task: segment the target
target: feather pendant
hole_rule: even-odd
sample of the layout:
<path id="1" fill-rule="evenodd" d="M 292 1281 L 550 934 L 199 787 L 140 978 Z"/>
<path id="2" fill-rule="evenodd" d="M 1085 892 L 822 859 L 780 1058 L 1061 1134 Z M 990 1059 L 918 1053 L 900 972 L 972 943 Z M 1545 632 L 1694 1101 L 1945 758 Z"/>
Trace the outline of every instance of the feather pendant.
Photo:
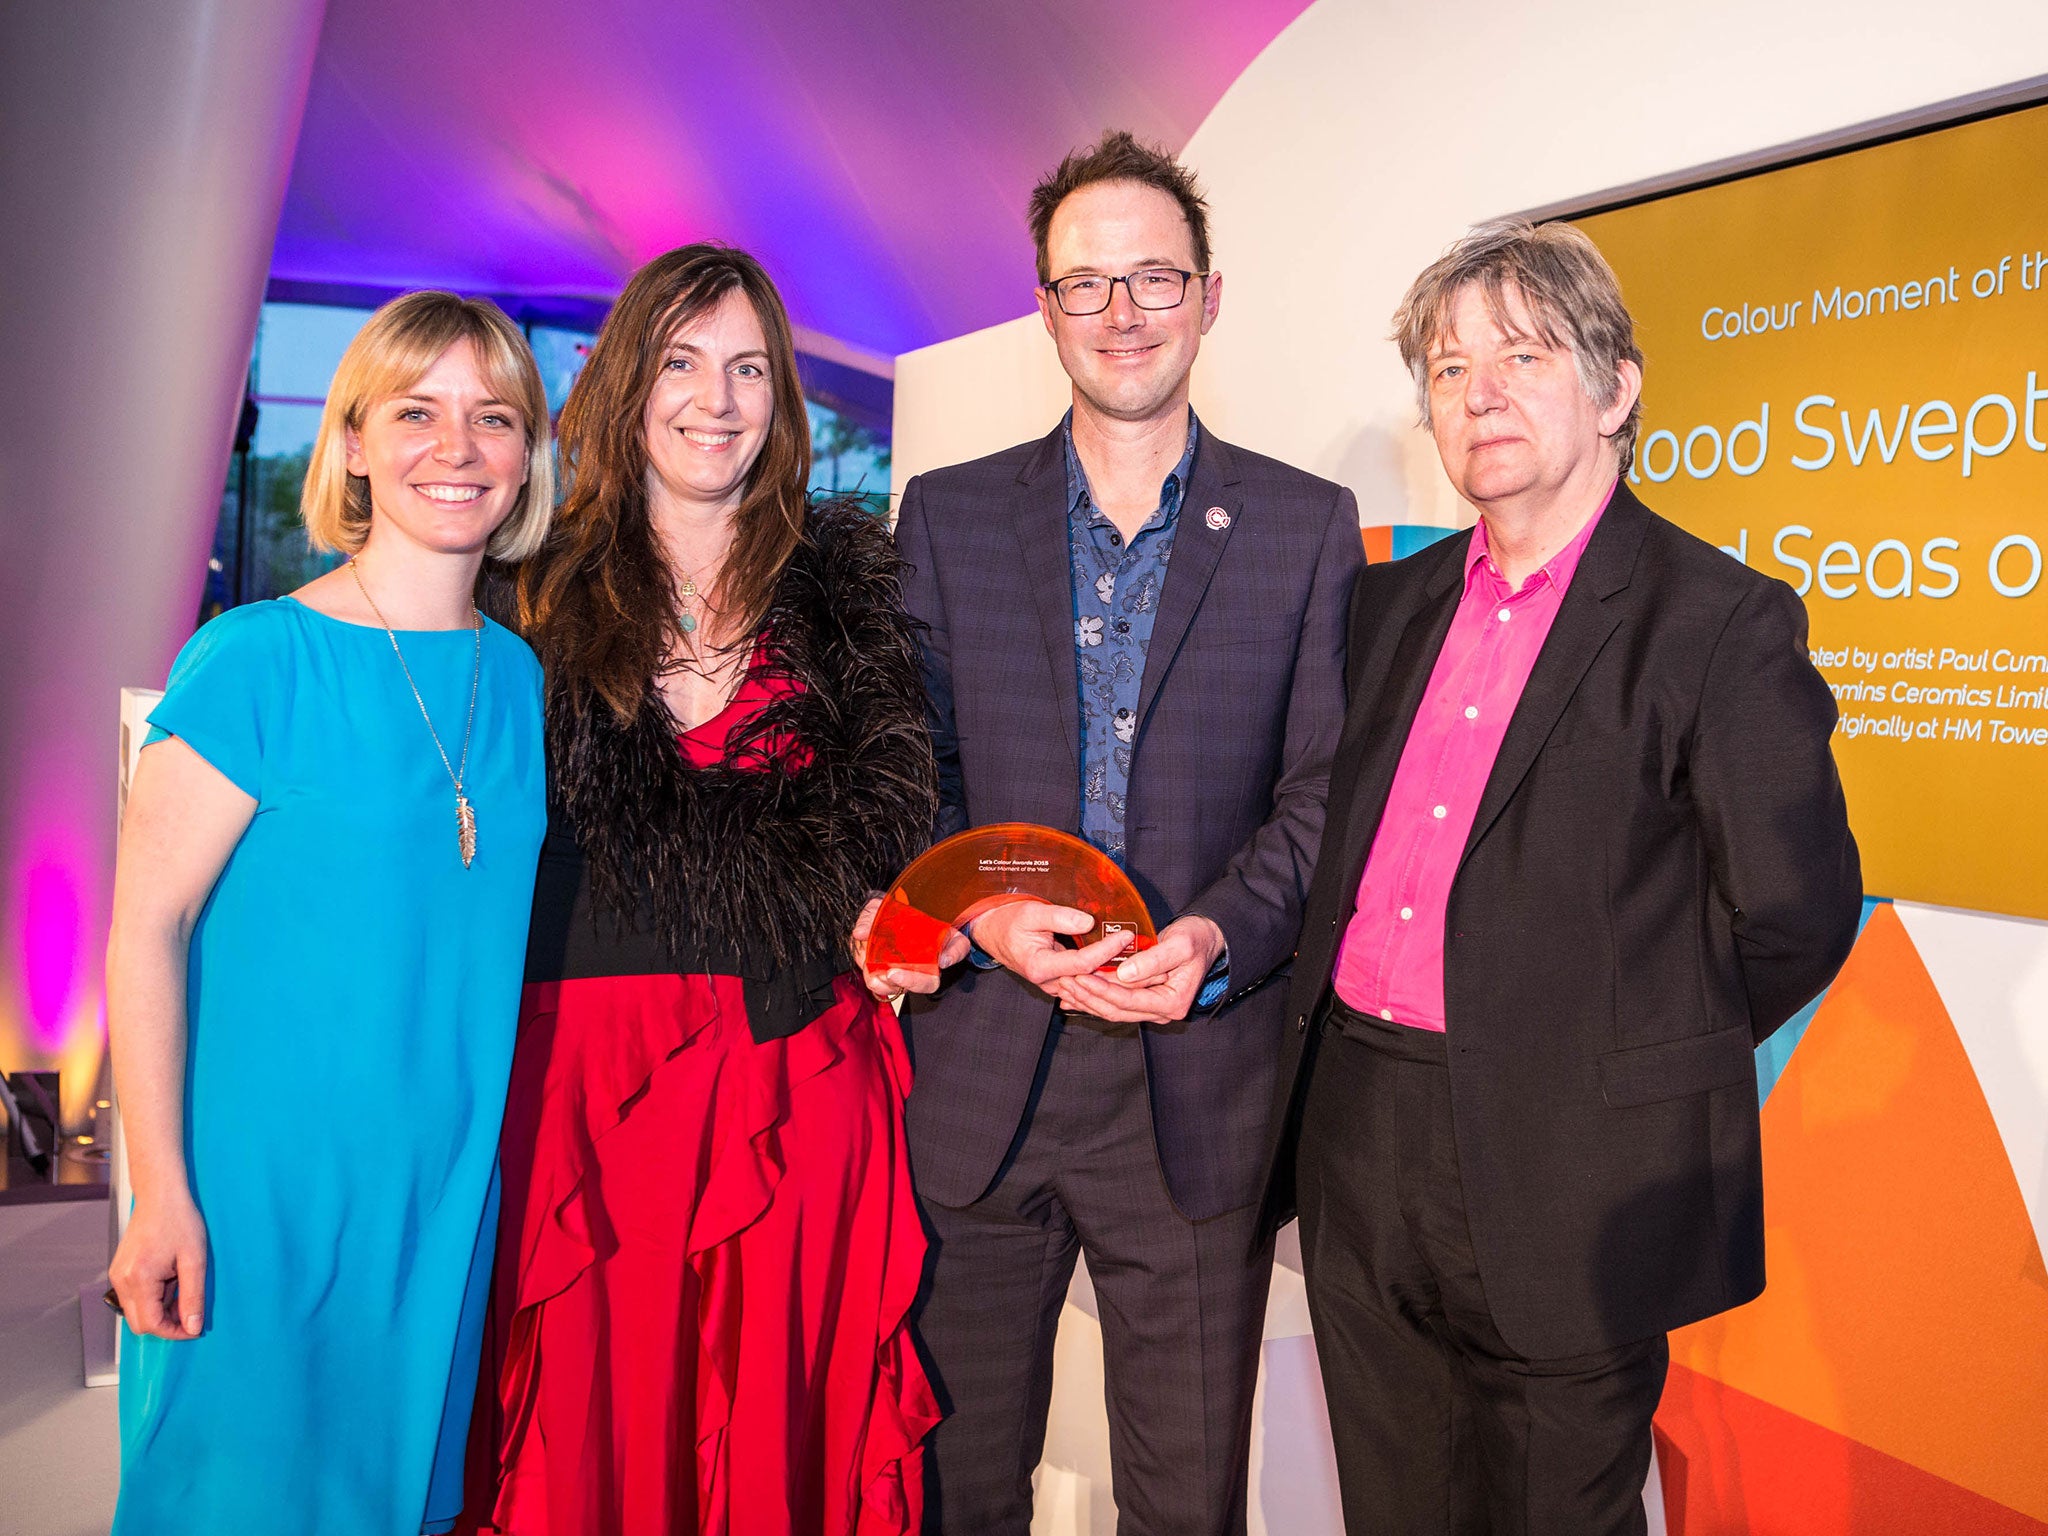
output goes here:
<path id="1" fill-rule="evenodd" d="M 477 843 L 475 814 L 465 795 L 458 792 L 456 799 L 459 853 L 465 869 L 470 867 L 475 856 Z"/>

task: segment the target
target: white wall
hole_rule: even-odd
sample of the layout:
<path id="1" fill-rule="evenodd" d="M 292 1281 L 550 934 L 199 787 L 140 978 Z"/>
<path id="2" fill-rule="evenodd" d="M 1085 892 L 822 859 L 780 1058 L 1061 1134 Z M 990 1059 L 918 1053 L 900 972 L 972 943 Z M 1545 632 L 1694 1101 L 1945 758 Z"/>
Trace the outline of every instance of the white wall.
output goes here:
<path id="1" fill-rule="evenodd" d="M 94 1095 L 103 1041 L 100 949 L 107 930 L 114 845 L 115 714 L 122 685 L 159 683 L 196 617 L 244 380 L 326 0 L 68 0 L 0 4 L 0 1069 L 62 1065 L 66 1120 L 76 1129 Z"/>
<path id="2" fill-rule="evenodd" d="M 1386 335 L 1393 307 L 1411 277 L 1469 224 L 1759 151 L 2048 73 L 2048 6 L 2037 0 L 1963 0 L 1938 8 L 1902 0 L 1645 0 L 1631 8 L 1580 0 L 1526 0 L 1480 12 L 1423 0 L 1317 0 L 1233 85 L 1184 150 L 1208 189 L 1225 304 L 1196 372 L 1196 407 L 1221 434 L 1354 486 L 1367 522 L 1460 520 L 1426 442 L 1414 431 L 1410 388 Z M 1035 315 L 898 358 L 895 479 L 1044 433 L 1066 401 L 1050 346 Z M 1335 299 L 1309 298 L 1318 273 L 1335 274 Z"/>
<path id="3" fill-rule="evenodd" d="M 1224 309 L 1196 371 L 1195 406 L 1219 434 L 1352 485 L 1366 523 L 1469 523 L 1414 423 L 1413 391 L 1386 336 L 1389 316 L 1410 278 L 1471 222 L 1587 196 L 2048 74 L 2048 5 L 2039 0 L 1956 0 L 1942 8 L 1899 0 L 1644 0 L 1632 7 L 1581 0 L 1531 0 L 1478 10 L 1422 0 L 1317 0 L 1236 82 L 1185 149 L 1211 199 Z M 1971 987 L 1943 991 L 1973 1054 L 2006 1067 L 1990 1096 L 2039 1231 L 2048 1212 L 2048 1039 L 2030 1007 L 2048 970 L 2048 926 L 1947 913 L 1913 927 L 1931 969 L 1968 975 Z M 1066 404 L 1064 384 L 1036 315 L 901 356 L 897 376 L 895 480 L 1043 434 Z M 1255 1439 L 1252 1530 L 1308 1536 L 1340 1530 L 1328 1492 L 1328 1461 L 1295 1273 L 1282 1269 L 1267 1333 L 1266 1382 Z M 1100 1536 L 1113 1528 L 1092 1317 L 1080 1288 L 1067 1311 L 1037 1531 Z"/>

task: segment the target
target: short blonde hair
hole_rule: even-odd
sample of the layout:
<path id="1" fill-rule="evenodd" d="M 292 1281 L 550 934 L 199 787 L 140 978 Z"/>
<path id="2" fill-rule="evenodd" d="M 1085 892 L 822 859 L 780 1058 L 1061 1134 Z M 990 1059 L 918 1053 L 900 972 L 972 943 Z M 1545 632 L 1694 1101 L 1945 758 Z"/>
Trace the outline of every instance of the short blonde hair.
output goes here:
<path id="1" fill-rule="evenodd" d="M 1503 218 L 1473 228 L 1417 277 L 1393 317 L 1393 337 L 1415 381 L 1422 423 L 1429 426 L 1428 352 L 1443 336 L 1460 294 L 1469 286 L 1478 285 L 1495 321 L 1507 330 L 1506 292 L 1515 289 L 1540 340 L 1571 350 L 1581 386 L 1588 398 L 1604 408 L 1616 398 L 1618 366 L 1625 360 L 1642 367 L 1643 359 L 1616 275 L 1591 239 L 1571 224 L 1533 225 L 1519 218 Z M 1640 398 L 1614 436 L 1623 474 L 1631 467 L 1641 414 Z"/>
<path id="2" fill-rule="evenodd" d="M 515 323 L 493 302 L 432 290 L 407 293 L 386 303 L 369 318 L 344 353 L 329 390 L 302 490 L 301 509 L 309 540 L 315 549 L 351 554 L 362 548 L 371 524 L 371 496 L 367 478 L 348 473 L 346 434 L 360 431 L 370 406 L 409 390 L 455 343 L 469 341 L 488 389 L 524 416 L 529 471 L 517 502 L 486 547 L 491 559 L 519 562 L 537 551 L 544 539 L 554 507 L 554 468 L 545 391 L 527 339 Z"/>

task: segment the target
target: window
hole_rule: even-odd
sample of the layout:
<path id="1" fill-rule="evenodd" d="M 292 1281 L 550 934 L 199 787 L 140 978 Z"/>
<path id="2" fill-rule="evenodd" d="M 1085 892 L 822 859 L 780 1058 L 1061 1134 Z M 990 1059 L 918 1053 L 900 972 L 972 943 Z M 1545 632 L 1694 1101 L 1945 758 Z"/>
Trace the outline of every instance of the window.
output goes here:
<path id="1" fill-rule="evenodd" d="M 890 444 L 886 436 L 850 415 L 814 401 L 808 401 L 813 461 L 809 489 L 816 495 L 858 495 L 879 515 L 887 516 L 890 493 Z"/>
<path id="2" fill-rule="evenodd" d="M 528 327 L 527 332 L 543 383 L 551 417 L 558 418 L 572 386 L 587 361 L 596 338 L 594 333 L 555 326 L 535 324 Z"/>
<path id="3" fill-rule="evenodd" d="M 329 386 L 345 350 L 375 308 L 373 302 L 339 303 L 275 299 L 262 305 L 241 417 L 231 457 L 198 620 L 201 624 L 230 606 L 286 594 L 336 566 L 339 557 L 310 550 L 299 513 L 301 491 Z M 805 356 L 801 355 L 814 460 L 810 488 L 814 495 L 859 495 L 879 515 L 887 515 L 890 489 L 889 412 L 891 385 Z M 527 316 L 525 324 L 553 416 L 558 415 L 594 344 L 601 311 L 587 306 L 572 313 L 551 309 L 545 322 Z M 324 298 L 335 291 L 284 287 Z M 345 289 L 348 298 L 368 297 L 362 290 Z"/>
<path id="4" fill-rule="evenodd" d="M 372 311 L 365 309 L 294 303 L 266 303 L 261 310 L 242 414 L 229 467 L 199 618 L 202 623 L 227 607 L 288 592 L 335 566 L 335 557 L 310 551 L 299 515 L 300 494 L 329 384 L 344 350 Z"/>

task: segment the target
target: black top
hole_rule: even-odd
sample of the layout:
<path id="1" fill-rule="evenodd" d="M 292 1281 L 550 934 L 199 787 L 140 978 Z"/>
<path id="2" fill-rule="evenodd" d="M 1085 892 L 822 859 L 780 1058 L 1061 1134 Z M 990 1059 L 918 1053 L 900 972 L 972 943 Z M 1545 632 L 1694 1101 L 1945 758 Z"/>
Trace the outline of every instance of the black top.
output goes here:
<path id="1" fill-rule="evenodd" d="M 539 864 L 525 966 L 527 983 L 606 977 L 669 974 L 733 975 L 741 978 L 750 1031 L 761 1042 L 795 1034 L 832 1005 L 834 980 L 848 965 L 838 951 L 821 951 L 781 965 L 762 948 L 748 956 L 723 941 L 696 935 L 680 950 L 671 950 L 655 933 L 648 913 L 625 925 L 600 912 L 593 900 L 585 858 L 571 831 L 559 817 L 551 817 Z"/>
<path id="2" fill-rule="evenodd" d="M 867 896 L 888 884 L 931 840 L 937 788 L 912 621 L 903 607 L 896 555 L 884 524 L 855 503 L 827 503 L 812 509 L 763 622 L 759 669 L 784 683 L 781 694 L 733 732 L 723 763 L 694 768 L 678 750 L 677 726 L 650 680 L 639 715 L 627 722 L 572 681 L 550 673 L 546 706 L 551 818 L 538 872 L 526 970 L 529 983 L 603 976 L 711 974 L 741 977 L 752 1031 L 758 1041 L 792 1035 L 831 1005 L 833 979 L 850 968 L 846 937 Z"/>

